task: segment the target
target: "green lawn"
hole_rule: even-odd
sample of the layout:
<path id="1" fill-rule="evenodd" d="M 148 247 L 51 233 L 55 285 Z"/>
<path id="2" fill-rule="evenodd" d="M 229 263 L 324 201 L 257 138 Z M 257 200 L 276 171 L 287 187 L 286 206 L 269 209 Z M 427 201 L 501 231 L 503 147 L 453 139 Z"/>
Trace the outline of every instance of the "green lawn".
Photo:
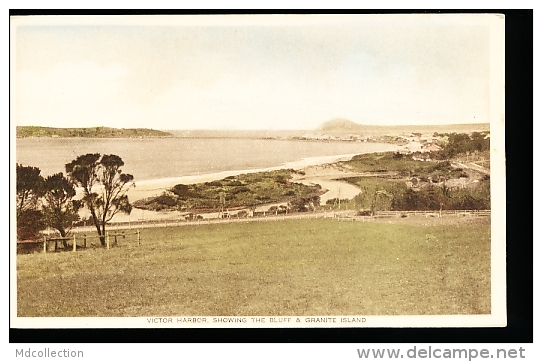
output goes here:
<path id="1" fill-rule="evenodd" d="M 123 240 L 120 246 L 107 250 L 99 248 L 73 252 L 17 255 L 18 316 L 95 316 L 228 315 L 407 315 L 456 314 L 490 314 L 490 242 L 488 222 L 440 226 L 378 223 L 346 222 L 314 219 L 256 223 L 187 226 L 166 228 L 142 229 L 143 244 L 138 248 L 136 240 Z"/>

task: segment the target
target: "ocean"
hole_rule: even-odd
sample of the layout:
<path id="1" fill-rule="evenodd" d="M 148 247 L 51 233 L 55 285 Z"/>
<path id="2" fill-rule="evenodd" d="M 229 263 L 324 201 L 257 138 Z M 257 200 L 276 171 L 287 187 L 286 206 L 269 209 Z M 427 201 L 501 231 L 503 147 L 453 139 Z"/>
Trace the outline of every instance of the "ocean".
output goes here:
<path id="1" fill-rule="evenodd" d="M 395 145 L 380 143 L 335 142 L 242 138 L 202 137 L 195 138 L 173 137 L 167 138 L 120 139 L 67 138 L 20 138 L 16 140 L 16 162 L 28 166 L 40 167 L 42 177 L 65 171 L 65 165 L 80 155 L 88 153 L 116 154 L 124 160 L 123 172 L 133 174 L 135 182 L 210 174 L 239 170 L 250 170 L 309 164 L 311 159 L 326 157 L 331 159 L 336 156 L 396 150 Z"/>

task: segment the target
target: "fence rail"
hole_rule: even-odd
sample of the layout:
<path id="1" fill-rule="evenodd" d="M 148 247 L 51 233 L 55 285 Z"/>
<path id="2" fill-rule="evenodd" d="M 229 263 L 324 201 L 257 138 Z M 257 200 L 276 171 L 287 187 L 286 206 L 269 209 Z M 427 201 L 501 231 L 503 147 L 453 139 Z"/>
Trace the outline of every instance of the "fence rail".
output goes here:
<path id="1" fill-rule="evenodd" d="M 390 216 L 413 215 L 426 215 L 430 214 L 449 215 L 460 215 L 489 216 L 491 215 L 491 210 L 444 210 L 440 211 L 436 210 L 430 210 L 426 211 L 378 211 L 376 215 L 385 216 Z"/>
<path id="2" fill-rule="evenodd" d="M 34 248 L 42 243 L 43 247 L 43 253 L 47 253 L 50 245 L 54 242 L 54 251 L 58 252 L 58 242 L 61 241 L 65 242 L 72 241 L 70 248 L 75 252 L 79 248 L 87 249 L 87 240 L 95 238 L 99 239 L 102 237 L 98 235 L 88 235 L 85 233 L 74 233 L 69 237 L 64 237 L 56 236 L 50 237 L 44 236 L 43 239 L 33 240 L 17 240 L 17 248 L 23 250 L 23 249 Z M 110 239 L 114 237 L 114 245 L 119 246 L 118 239 L 119 237 L 125 238 L 130 235 L 137 235 L 137 245 L 141 246 L 141 239 L 140 230 L 138 229 L 132 232 L 121 230 L 112 230 L 106 233 L 105 237 L 105 245 L 108 250 L 111 245 Z M 79 240 L 79 246 L 77 245 Z"/>
<path id="3" fill-rule="evenodd" d="M 338 211 L 324 211 L 300 213 L 282 214 L 274 214 L 263 216 L 217 219 L 219 218 L 209 218 L 187 221 L 182 219 L 152 220 L 147 221 L 137 224 L 137 229 L 133 229 L 134 223 L 116 223 L 109 226 L 116 226 L 116 229 L 111 230 L 104 235 L 106 248 L 109 249 L 113 245 L 119 245 L 119 238 L 125 239 L 126 236 L 137 235 L 137 245 L 141 246 L 141 228 L 163 227 L 187 225 L 200 225 L 257 222 L 266 222 L 286 220 L 317 219 L 330 218 L 340 220 L 361 220 L 365 221 L 379 218 L 413 216 L 417 215 L 428 217 L 457 216 L 471 216 L 486 217 L 491 216 L 491 210 L 435 210 L 415 211 L 411 210 L 407 211 L 378 211 L 372 216 L 358 216 L 357 210 L 342 210 Z M 54 250 L 57 251 L 58 245 L 58 241 L 72 241 L 71 247 L 74 252 L 79 248 L 87 248 L 87 240 L 94 238 L 101 238 L 97 235 L 83 233 L 82 228 L 74 228 L 73 231 L 80 231 L 76 233 L 73 233 L 71 237 L 45 237 L 41 240 L 27 240 L 17 241 L 17 246 L 25 247 L 39 244 L 43 244 L 43 252 L 47 253 L 49 243 L 55 242 L 55 246 Z M 113 243 L 110 242 L 113 237 Z"/>
<path id="4" fill-rule="evenodd" d="M 430 210 L 425 211 L 380 211 L 371 216 L 372 215 L 367 215 L 363 216 L 353 212 L 348 215 L 338 216 L 336 217 L 340 220 L 361 220 L 363 221 L 375 219 L 400 217 L 415 216 L 435 217 L 440 218 L 444 216 L 460 216 L 483 217 L 487 217 L 491 216 L 491 210 L 444 210 L 440 211 Z"/>
<path id="5" fill-rule="evenodd" d="M 182 217 L 164 219 L 144 220 L 140 220 L 136 222 L 122 222 L 110 223 L 109 225 L 119 230 L 126 229 L 176 226 L 191 225 L 221 224 L 225 223 L 246 222 L 256 222 L 273 221 L 289 219 L 305 219 L 328 218 L 340 217 L 344 215 L 349 216 L 354 216 L 357 210 L 332 210 L 330 211 L 317 211 L 298 213 L 268 213 L 265 215 L 238 217 L 233 216 L 229 218 L 211 218 L 207 217 L 194 220 L 186 220 Z M 491 210 L 431 210 L 411 211 L 378 211 L 375 216 L 378 217 L 391 217 L 405 215 L 423 215 L 425 216 L 438 214 L 439 216 L 444 215 L 459 215 L 464 216 L 468 215 L 481 216 L 491 216 Z M 86 227 L 77 227 L 73 230 L 86 231 L 91 231 L 93 227 L 88 226 Z"/>

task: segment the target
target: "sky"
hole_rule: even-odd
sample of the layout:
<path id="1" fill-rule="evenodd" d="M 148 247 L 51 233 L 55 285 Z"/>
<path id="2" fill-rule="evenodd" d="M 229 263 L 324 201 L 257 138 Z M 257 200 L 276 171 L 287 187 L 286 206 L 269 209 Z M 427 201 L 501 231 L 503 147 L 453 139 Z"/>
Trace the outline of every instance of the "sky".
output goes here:
<path id="1" fill-rule="evenodd" d="M 494 35 L 504 26 L 497 15 L 467 15 L 247 16 L 107 17 L 53 17 L 41 16 L 11 19 L 11 87 L 12 117 L 17 125 L 60 127 L 96 127 L 175 129 L 265 129 L 269 130 L 314 129 L 333 118 L 344 118 L 360 124 L 398 125 L 421 124 L 490 123 L 491 91 L 495 74 L 502 71 L 495 59 L 504 56 L 495 51 Z"/>

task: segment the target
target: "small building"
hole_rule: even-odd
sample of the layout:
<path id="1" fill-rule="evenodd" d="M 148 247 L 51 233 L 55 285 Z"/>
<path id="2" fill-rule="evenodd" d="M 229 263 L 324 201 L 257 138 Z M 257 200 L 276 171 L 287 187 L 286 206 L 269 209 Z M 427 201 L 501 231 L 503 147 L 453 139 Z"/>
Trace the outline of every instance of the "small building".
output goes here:
<path id="1" fill-rule="evenodd" d="M 441 150 L 442 148 L 439 146 L 435 144 L 428 144 L 423 148 L 425 152 L 437 152 Z"/>

